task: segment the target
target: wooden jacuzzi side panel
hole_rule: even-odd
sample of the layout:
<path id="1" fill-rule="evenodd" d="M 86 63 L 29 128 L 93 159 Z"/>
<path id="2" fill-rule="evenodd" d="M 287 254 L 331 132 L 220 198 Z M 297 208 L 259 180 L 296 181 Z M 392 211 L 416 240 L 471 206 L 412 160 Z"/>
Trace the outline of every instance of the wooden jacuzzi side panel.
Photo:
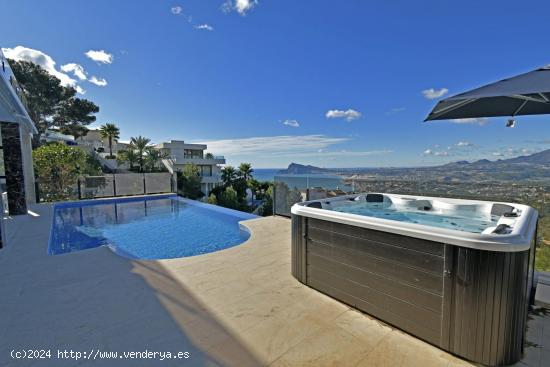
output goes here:
<path id="1" fill-rule="evenodd" d="M 513 364 L 521 359 L 523 348 L 532 277 L 532 269 L 530 261 L 531 251 L 515 252 L 495 252 L 456 247 L 454 269 L 452 276 L 452 282 L 449 350 L 453 353 L 470 360 L 492 366 Z"/>
<path id="2" fill-rule="evenodd" d="M 531 272 L 529 251 L 514 253 L 502 253 L 463 248 L 457 246 L 327 221 L 292 215 L 292 275 L 303 283 L 439 347 L 467 359 L 489 365 L 499 365 L 513 363 L 521 358 L 527 308 L 527 297 Z"/>

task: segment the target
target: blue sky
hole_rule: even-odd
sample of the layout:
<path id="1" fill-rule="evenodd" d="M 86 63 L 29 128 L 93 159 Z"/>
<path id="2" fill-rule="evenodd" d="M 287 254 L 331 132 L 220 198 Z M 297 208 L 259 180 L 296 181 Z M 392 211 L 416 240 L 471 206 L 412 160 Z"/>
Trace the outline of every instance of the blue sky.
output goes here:
<path id="1" fill-rule="evenodd" d="M 550 63 L 546 30 L 550 20 L 550 3 L 543 1 L 481 1 L 450 2 L 445 0 L 380 2 L 349 0 L 245 0 L 117 1 L 15 0 L 2 2 L 1 42 L 10 57 L 33 59 L 68 83 L 78 87 L 101 108 L 96 125 L 114 121 L 121 129 L 122 141 L 141 134 L 158 142 L 171 139 L 208 143 L 211 152 L 226 155 L 229 164 L 247 161 L 258 167 L 284 167 L 292 161 L 326 167 L 364 167 L 430 165 L 465 159 L 504 158 L 550 148 L 550 116 L 520 117 L 516 129 L 504 128 L 505 118 L 465 122 L 422 122 L 440 95 L 448 96 Z"/>

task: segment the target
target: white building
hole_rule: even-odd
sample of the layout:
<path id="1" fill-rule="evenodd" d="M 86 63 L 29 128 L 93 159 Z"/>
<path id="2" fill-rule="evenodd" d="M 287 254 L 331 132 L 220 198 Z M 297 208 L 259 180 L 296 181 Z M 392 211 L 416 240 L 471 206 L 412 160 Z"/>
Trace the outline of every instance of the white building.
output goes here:
<path id="1" fill-rule="evenodd" d="M 43 142 L 54 142 L 71 146 L 76 145 L 77 145 L 74 136 L 70 135 L 63 134 L 58 131 L 52 130 L 47 130 L 40 136 L 40 140 Z"/>
<path id="2" fill-rule="evenodd" d="M 99 129 L 90 129 L 85 136 L 80 137 L 76 140 L 79 146 L 87 146 L 91 150 L 98 152 L 98 150 L 106 155 L 110 154 L 109 153 L 109 144 L 108 139 L 103 139 Z M 128 143 L 117 141 L 113 141 L 112 146 L 113 155 L 117 155 L 120 151 L 128 148 Z"/>
<path id="3" fill-rule="evenodd" d="M 10 215 L 27 214 L 27 204 L 35 202 L 35 182 L 32 158 L 32 135 L 38 133 L 26 109 L 26 101 L 21 88 L 18 84 L 8 62 L 0 49 L 0 181 L 1 192 L 6 192 Z"/>
<path id="4" fill-rule="evenodd" d="M 179 140 L 172 140 L 168 142 L 161 143 L 155 146 L 163 153 L 168 154 L 169 158 L 163 162 L 170 172 L 183 171 L 185 164 L 195 164 L 199 169 L 201 180 L 201 190 L 206 196 L 215 187 L 221 184 L 221 178 L 220 173 L 221 169 L 220 165 L 225 164 L 225 158 L 222 156 L 211 156 L 204 153 L 208 146 L 201 144 L 189 144 Z"/>

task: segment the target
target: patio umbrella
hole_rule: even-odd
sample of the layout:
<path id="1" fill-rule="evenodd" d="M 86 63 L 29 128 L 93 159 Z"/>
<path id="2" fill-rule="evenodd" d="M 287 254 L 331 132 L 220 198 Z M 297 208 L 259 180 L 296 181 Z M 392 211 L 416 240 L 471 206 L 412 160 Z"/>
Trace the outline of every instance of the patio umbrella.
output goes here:
<path id="1" fill-rule="evenodd" d="M 550 65 L 529 72 L 506 79 L 463 93 L 439 101 L 425 121 L 436 120 L 473 118 L 526 115 L 550 114 Z M 506 126 L 513 126 L 514 122 L 512 118 Z"/>

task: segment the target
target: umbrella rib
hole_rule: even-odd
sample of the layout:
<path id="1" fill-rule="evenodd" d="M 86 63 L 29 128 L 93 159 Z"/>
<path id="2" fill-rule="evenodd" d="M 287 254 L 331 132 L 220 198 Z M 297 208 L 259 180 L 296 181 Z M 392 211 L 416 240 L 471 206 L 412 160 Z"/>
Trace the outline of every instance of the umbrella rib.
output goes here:
<path id="1" fill-rule="evenodd" d="M 437 112 L 432 115 L 428 116 L 428 119 L 435 119 L 447 113 L 471 103 L 477 100 L 477 98 L 472 98 L 474 99 L 469 99 L 463 100 L 453 105 L 444 108 Z"/>
<path id="2" fill-rule="evenodd" d="M 550 102 L 546 99 L 538 99 L 533 97 L 522 95 L 510 95 L 511 98 L 521 99 L 523 100 L 536 102 L 541 103 L 548 103 Z"/>
<path id="3" fill-rule="evenodd" d="M 511 116 L 516 116 L 520 111 L 529 101 L 528 100 L 524 100 L 524 102 L 513 112 Z"/>

